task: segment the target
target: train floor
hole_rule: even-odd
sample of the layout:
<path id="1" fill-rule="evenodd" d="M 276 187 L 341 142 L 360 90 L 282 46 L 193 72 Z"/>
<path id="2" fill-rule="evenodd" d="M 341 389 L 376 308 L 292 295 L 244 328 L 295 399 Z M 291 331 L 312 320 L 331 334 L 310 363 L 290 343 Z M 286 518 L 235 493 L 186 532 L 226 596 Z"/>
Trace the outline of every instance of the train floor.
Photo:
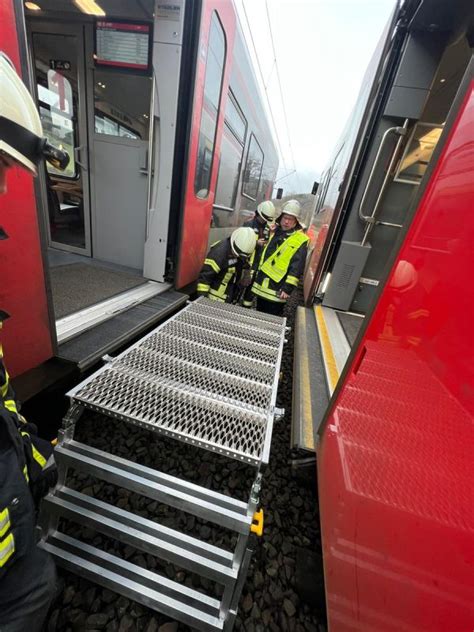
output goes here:
<path id="1" fill-rule="evenodd" d="M 89 257 L 61 251 L 51 248 L 48 252 L 48 260 L 51 282 L 51 288 L 56 319 L 59 319 L 133 288 L 146 283 L 140 271 L 101 261 Z"/>
<path id="2" fill-rule="evenodd" d="M 315 466 L 292 470 L 291 459 L 299 455 L 290 449 L 293 357 L 293 325 L 298 296 L 287 308 L 288 323 L 292 328 L 284 351 L 277 405 L 286 409 L 284 418 L 275 423 L 269 464 L 264 473 L 260 502 L 266 516 L 263 536 L 258 539 L 242 595 L 234 629 L 252 632 L 280 631 L 321 632 L 325 630 L 324 595 L 321 561 Z M 246 500 L 251 473 L 249 466 L 200 449 L 198 462 L 195 448 L 90 412 L 81 418 L 75 431 L 78 440 L 154 468 L 158 462 L 162 471 Z M 189 628 L 112 592 L 60 570 L 62 590 L 51 609 L 44 628 L 45 632 L 74 632 L 84 630 L 104 630 L 111 632 L 187 632 Z M 68 484 L 78 490 L 126 509 L 132 508 L 145 516 L 166 526 L 177 525 L 185 532 L 222 547 L 231 546 L 231 537 L 202 520 L 94 479 L 84 474 L 76 474 Z M 186 573 L 149 555 L 113 541 L 91 530 L 71 524 L 64 526 L 72 536 L 79 527 L 82 539 L 133 562 L 196 589 L 208 590 L 207 580 Z"/>

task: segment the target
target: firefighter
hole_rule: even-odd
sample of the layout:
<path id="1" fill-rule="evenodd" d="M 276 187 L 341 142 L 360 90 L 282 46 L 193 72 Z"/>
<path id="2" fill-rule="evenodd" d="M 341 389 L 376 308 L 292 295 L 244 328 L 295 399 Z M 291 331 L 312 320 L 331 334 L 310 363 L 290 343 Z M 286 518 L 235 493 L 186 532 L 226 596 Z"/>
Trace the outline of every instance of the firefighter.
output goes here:
<path id="1" fill-rule="evenodd" d="M 231 236 L 213 244 L 206 258 L 198 279 L 197 291 L 199 295 L 204 295 L 213 300 L 230 303 L 238 300 L 240 294 L 251 281 L 251 264 L 256 245 L 256 235 L 250 227 L 240 227 L 233 231 Z"/>
<path id="2" fill-rule="evenodd" d="M 255 279 L 252 286 L 252 292 L 257 298 L 257 310 L 271 314 L 282 315 L 286 301 L 297 286 L 304 269 L 306 259 L 308 238 L 303 231 L 303 227 L 300 221 L 301 211 L 301 206 L 297 200 L 290 200 L 283 205 L 280 216 L 276 221 L 276 227 L 262 253 Z"/>
<path id="3" fill-rule="evenodd" d="M 3 354 L 0 347 L 0 593 L 0 632 L 34 632 L 40 630 L 56 588 L 56 575 L 54 563 L 47 552 L 37 547 L 35 526 L 36 508 L 39 500 L 57 480 L 57 473 L 51 444 L 37 436 L 37 428 L 24 419 L 20 413 L 3 361 Z M 6 173 L 12 167 L 19 167 L 36 176 L 36 164 L 42 155 L 48 157 L 56 167 L 66 167 L 68 160 L 67 155 L 49 145 L 43 137 L 41 122 L 32 98 L 16 73 L 12 64 L 4 54 L 0 52 L 0 195 L 7 191 Z M 9 317 L 6 312 L 0 311 L 0 326 Z"/>
<path id="4" fill-rule="evenodd" d="M 243 226 L 252 228 L 257 236 L 257 250 L 260 246 L 262 249 L 270 237 L 271 230 L 271 226 L 275 220 L 276 216 L 276 210 L 274 205 L 269 199 L 259 204 L 255 212 L 254 218 L 246 222 Z"/>
<path id="5" fill-rule="evenodd" d="M 249 227 L 253 229 L 257 238 L 257 243 L 252 265 L 252 281 L 254 277 L 259 264 L 261 254 L 270 237 L 274 221 L 276 217 L 276 210 L 272 202 L 268 200 L 259 204 L 256 210 L 253 218 L 244 224 L 245 227 Z M 251 291 L 251 283 L 244 292 L 242 304 L 245 307 L 251 307 L 253 302 L 253 295 Z"/>

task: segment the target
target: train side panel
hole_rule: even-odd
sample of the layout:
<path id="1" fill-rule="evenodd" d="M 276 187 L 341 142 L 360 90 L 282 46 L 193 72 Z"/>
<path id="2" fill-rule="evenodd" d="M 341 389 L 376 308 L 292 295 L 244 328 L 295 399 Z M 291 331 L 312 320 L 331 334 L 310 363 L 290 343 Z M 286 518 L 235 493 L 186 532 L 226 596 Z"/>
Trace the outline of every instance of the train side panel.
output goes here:
<path id="1" fill-rule="evenodd" d="M 182 214 L 178 264 L 175 284 L 178 289 L 196 280 L 207 252 L 209 228 L 211 223 L 213 202 L 218 172 L 218 161 L 230 74 L 232 52 L 236 26 L 236 18 L 232 3 L 215 0 L 207 0 L 203 5 L 202 11 L 200 40 L 198 52 L 190 142 L 190 150 L 187 171 L 186 189 Z M 212 81 L 220 71 L 221 85 L 216 87 L 216 81 L 209 85 L 208 98 L 204 96 L 207 66 L 213 64 L 207 81 Z M 216 115 L 216 129 L 209 140 L 202 142 L 202 135 L 206 133 L 213 115 Z M 224 58 L 223 69 L 219 68 L 222 40 L 222 36 L 224 40 Z M 215 39 L 215 51 L 209 45 L 212 32 Z M 213 112 L 213 104 L 217 98 L 219 103 L 217 113 Z M 215 89 L 219 89 L 218 96 Z"/>
<path id="2" fill-rule="evenodd" d="M 470 81 L 453 116 L 454 121 L 440 155 L 378 303 L 326 420 L 318 449 L 318 476 L 328 615 L 331 632 L 452 630 L 471 632 L 474 619 L 474 600 L 472 579 L 473 545 L 472 465 L 474 408 L 472 363 L 468 357 L 474 345 L 471 317 L 474 294 L 472 281 L 474 228 L 472 209 L 474 194 L 474 153 L 471 134 L 474 127 L 474 86 L 471 62 Z"/>
<path id="3" fill-rule="evenodd" d="M 51 331 L 37 211 L 32 177 L 19 168 L 13 168 L 7 175 L 8 193 L 0 198 L 0 225 L 9 238 L 0 242 L 0 257 L 2 273 L 0 296 L 0 308 L 11 316 L 4 323 L 1 335 L 5 358 L 10 374 L 14 376 L 21 374 L 49 359 L 53 354 L 53 344 Z M 23 34 L 18 35 L 13 0 L 5 0 L 0 7 L 0 34 L 1 48 L 10 58 L 21 76 L 19 40 Z"/>

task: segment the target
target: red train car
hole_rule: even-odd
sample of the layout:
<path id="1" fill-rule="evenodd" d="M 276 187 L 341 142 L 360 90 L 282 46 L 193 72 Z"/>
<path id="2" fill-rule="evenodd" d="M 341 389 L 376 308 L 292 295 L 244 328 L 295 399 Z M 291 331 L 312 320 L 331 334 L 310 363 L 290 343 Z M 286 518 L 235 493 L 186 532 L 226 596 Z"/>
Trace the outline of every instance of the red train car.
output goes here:
<path id="1" fill-rule="evenodd" d="M 174 290 L 193 286 L 210 242 L 228 235 L 271 193 L 279 161 L 233 2 L 180 0 L 172 3 L 100 1 L 89 15 L 67 0 L 42 0 L 36 4 L 6 0 L 0 8 L 0 42 L 35 95 L 46 136 L 70 154 L 70 164 L 62 174 L 49 166 L 41 171 L 34 188 L 28 177 L 18 172 L 10 178 L 10 193 L 1 201 L 9 242 L 2 247 L 4 277 L 1 306 L 12 316 L 2 333 L 11 374 L 23 374 L 56 356 L 84 369 L 178 306 L 186 299 Z"/>
<path id="2" fill-rule="evenodd" d="M 370 66 L 353 115 L 326 172 L 313 219 L 313 231 L 318 236 L 305 277 L 306 308 L 298 309 L 294 409 L 294 443 L 316 454 L 328 622 L 330 632 L 469 631 L 474 621 L 472 568 L 473 528 L 471 465 L 474 412 L 471 352 L 474 296 L 469 276 L 473 268 L 474 134 L 474 25 L 472 3 L 425 0 L 398 5 Z"/>

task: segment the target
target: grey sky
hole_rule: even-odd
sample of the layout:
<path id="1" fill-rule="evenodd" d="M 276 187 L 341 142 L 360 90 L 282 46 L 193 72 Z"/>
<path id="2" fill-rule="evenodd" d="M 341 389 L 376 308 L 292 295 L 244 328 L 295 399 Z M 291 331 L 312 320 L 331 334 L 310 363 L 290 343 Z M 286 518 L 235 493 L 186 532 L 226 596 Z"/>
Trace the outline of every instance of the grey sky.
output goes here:
<path id="1" fill-rule="evenodd" d="M 395 0 L 267 0 L 288 120 L 290 141 L 287 134 L 273 57 L 265 0 L 235 0 L 240 19 L 252 56 L 253 50 L 244 13 L 244 6 L 249 20 L 278 130 L 287 171 L 280 160 L 279 178 L 293 168 L 289 143 L 293 149 L 297 174 L 281 180 L 280 186 L 284 187 L 285 192 L 310 192 L 313 180 L 322 172 L 355 102 L 364 72 L 395 4 Z"/>

